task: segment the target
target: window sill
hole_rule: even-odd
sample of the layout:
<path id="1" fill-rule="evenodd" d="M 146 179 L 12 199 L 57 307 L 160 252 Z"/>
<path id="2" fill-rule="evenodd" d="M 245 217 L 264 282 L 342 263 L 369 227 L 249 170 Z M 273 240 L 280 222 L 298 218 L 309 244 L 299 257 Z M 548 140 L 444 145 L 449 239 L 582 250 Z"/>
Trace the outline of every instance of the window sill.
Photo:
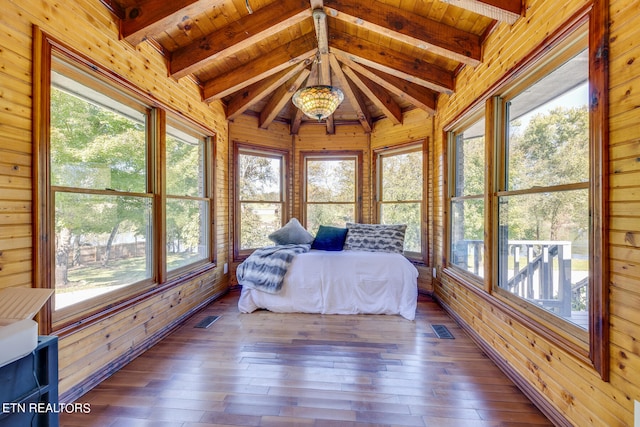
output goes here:
<path id="1" fill-rule="evenodd" d="M 449 265 L 442 270 L 442 271 L 445 276 L 467 287 L 474 288 L 480 290 L 484 289 L 484 283 L 482 278 L 474 275 L 456 267 L 451 265 Z"/>

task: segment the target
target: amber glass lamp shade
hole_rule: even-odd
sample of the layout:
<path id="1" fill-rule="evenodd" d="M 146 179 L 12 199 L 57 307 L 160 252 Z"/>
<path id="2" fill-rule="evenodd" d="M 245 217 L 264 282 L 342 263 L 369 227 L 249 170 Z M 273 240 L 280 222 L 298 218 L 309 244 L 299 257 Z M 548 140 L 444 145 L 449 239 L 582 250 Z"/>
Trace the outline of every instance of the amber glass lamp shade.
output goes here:
<path id="1" fill-rule="evenodd" d="M 333 114 L 344 98 L 342 91 L 336 87 L 325 85 L 317 85 L 303 88 L 297 91 L 293 96 L 292 101 L 296 107 L 300 109 L 306 116 L 316 119 L 319 121 Z"/>

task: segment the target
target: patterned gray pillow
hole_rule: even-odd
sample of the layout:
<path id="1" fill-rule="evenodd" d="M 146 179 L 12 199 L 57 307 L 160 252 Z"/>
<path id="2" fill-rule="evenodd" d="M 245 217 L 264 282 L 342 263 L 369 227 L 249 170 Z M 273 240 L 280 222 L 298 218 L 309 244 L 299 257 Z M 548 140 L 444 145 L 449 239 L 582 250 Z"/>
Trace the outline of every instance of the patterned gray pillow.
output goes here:
<path id="1" fill-rule="evenodd" d="M 344 248 L 346 250 L 356 250 L 376 252 L 380 252 L 403 253 L 404 238 L 407 225 L 366 224 L 356 223 L 347 223 L 346 226 L 348 230 Z"/>

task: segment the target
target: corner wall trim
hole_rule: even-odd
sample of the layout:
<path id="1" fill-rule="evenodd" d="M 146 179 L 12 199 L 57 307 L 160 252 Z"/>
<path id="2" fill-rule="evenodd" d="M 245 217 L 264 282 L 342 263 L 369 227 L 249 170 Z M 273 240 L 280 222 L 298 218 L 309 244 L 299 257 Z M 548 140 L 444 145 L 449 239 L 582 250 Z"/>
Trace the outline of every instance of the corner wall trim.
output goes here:
<path id="1" fill-rule="evenodd" d="M 528 383 L 512 366 L 508 364 L 500 354 L 492 347 L 448 305 L 434 293 L 433 297 L 454 320 L 487 355 L 498 367 L 532 402 L 555 426 L 562 427 L 573 427 L 572 423 L 568 421 L 560 411 L 548 402 L 542 394 Z"/>

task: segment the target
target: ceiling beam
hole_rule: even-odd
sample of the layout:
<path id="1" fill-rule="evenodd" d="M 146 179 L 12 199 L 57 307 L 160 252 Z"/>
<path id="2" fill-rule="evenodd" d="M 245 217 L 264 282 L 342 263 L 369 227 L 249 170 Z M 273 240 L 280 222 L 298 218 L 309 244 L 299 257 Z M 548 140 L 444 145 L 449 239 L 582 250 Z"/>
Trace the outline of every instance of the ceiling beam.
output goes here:
<path id="1" fill-rule="evenodd" d="M 125 11 L 123 7 L 114 0 L 100 0 L 100 1 L 112 14 L 120 20 L 124 19 L 125 17 Z"/>
<path id="2" fill-rule="evenodd" d="M 328 34 L 328 26 L 325 11 L 321 8 L 313 9 L 313 19 L 316 31 L 318 47 L 318 52 L 320 79 L 321 84 L 327 85 L 331 85 L 331 73 L 329 57 Z M 331 115 L 325 119 L 327 131 L 328 134 L 335 134 L 335 125 L 333 115 Z"/>
<path id="3" fill-rule="evenodd" d="M 170 75 L 175 78 L 180 78 L 192 73 L 215 60 L 231 56 L 253 45 L 306 19 L 311 15 L 307 0 L 281 0 L 261 9 L 234 22 L 173 52 L 170 62 Z"/>
<path id="4" fill-rule="evenodd" d="M 294 135 L 298 134 L 302 121 L 304 114 L 300 109 L 295 108 L 292 114 L 290 128 L 290 135 Z"/>
<path id="5" fill-rule="evenodd" d="M 360 90 L 371 101 L 379 108 L 380 108 L 388 119 L 394 124 L 402 124 L 402 109 L 389 94 L 386 90 L 376 83 L 366 77 L 360 75 L 347 66 L 343 65 L 342 69 L 344 73 Z"/>
<path id="6" fill-rule="evenodd" d="M 245 111 L 253 104 L 261 100 L 276 90 L 279 86 L 283 85 L 286 81 L 300 72 L 308 63 L 304 62 L 300 62 L 286 70 L 282 71 L 263 80 L 253 84 L 235 94 L 228 104 L 227 109 L 227 119 L 232 120 L 236 118 Z"/>
<path id="7" fill-rule="evenodd" d="M 161 33 L 169 28 L 176 27 L 187 17 L 192 16 L 196 16 L 217 5 L 224 2 L 220 0 L 213 1 L 209 0 L 175 0 L 169 1 L 147 0 L 136 1 L 136 5 L 126 9 L 124 18 L 120 20 L 119 24 L 120 36 L 134 46 L 136 46 L 152 35 Z"/>
<path id="8" fill-rule="evenodd" d="M 395 40 L 474 67 L 481 62 L 481 41 L 479 36 L 428 18 L 422 17 L 411 12 L 375 1 L 363 2 L 356 2 L 344 0 L 324 0 L 325 9 L 330 16 L 338 20 L 353 24 Z"/>
<path id="9" fill-rule="evenodd" d="M 297 134 L 305 115 L 302 110 L 294 106 L 293 111 L 291 116 L 290 133 L 293 135 Z M 309 75 L 307 79 L 307 85 L 314 84 L 311 82 L 316 82 L 318 78 L 318 65 L 317 61 L 313 61 L 311 65 L 311 70 Z"/>
<path id="10" fill-rule="evenodd" d="M 499 21 L 503 21 L 512 24 L 523 14 L 523 5 L 521 0 L 439 0 L 445 3 L 450 4 L 473 12 Z"/>
<path id="11" fill-rule="evenodd" d="M 285 45 L 283 45 L 260 57 L 250 62 L 213 78 L 203 83 L 203 101 L 209 101 L 222 98 L 290 67 L 295 64 L 308 60 L 314 56 L 316 50 L 315 46 L 310 48 L 310 44 L 304 36 Z"/>
<path id="12" fill-rule="evenodd" d="M 354 61 L 399 77 L 409 81 L 436 91 L 448 94 L 454 93 L 454 73 L 435 65 L 401 52 L 389 49 L 362 39 L 353 37 L 347 34 L 333 31 L 331 41 L 331 51 L 345 56 Z"/>
<path id="13" fill-rule="evenodd" d="M 361 65 L 349 59 L 348 57 L 338 56 L 338 60 L 353 70 L 375 82 L 390 92 L 403 99 L 415 106 L 433 115 L 436 109 L 437 93 L 433 91 L 384 72 Z"/>
<path id="14" fill-rule="evenodd" d="M 329 55 L 331 66 L 339 82 L 346 99 L 350 102 L 356 113 L 358 119 L 366 133 L 370 133 L 372 129 L 372 119 L 369 111 L 360 93 L 352 87 L 349 81 L 344 74 L 337 59 L 336 59 L 335 55 Z"/>
<path id="15" fill-rule="evenodd" d="M 265 129 L 269 126 L 289 101 L 293 95 L 309 76 L 310 72 L 306 67 L 297 75 L 292 77 L 283 85 L 276 90 L 260 113 L 259 127 Z"/>

